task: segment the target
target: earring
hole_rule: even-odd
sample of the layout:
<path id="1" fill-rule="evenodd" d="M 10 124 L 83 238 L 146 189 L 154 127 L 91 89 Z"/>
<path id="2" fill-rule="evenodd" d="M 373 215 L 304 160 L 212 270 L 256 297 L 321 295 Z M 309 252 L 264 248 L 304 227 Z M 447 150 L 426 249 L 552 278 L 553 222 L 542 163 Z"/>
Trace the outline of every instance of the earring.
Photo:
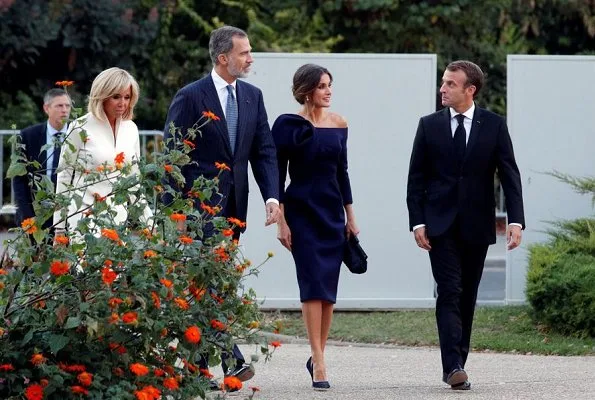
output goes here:
<path id="1" fill-rule="evenodd" d="M 306 101 L 309 102 L 310 100 L 308 96 L 306 96 Z"/>

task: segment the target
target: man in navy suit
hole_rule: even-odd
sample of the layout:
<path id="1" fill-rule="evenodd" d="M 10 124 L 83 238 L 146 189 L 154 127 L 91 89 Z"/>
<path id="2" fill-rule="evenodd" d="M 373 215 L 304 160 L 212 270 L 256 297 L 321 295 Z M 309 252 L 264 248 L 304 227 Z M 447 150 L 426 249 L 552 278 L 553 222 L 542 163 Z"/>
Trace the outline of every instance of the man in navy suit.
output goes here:
<path id="1" fill-rule="evenodd" d="M 246 220 L 248 201 L 248 161 L 265 202 L 266 219 L 265 225 L 276 223 L 280 215 L 279 203 L 278 175 L 275 146 L 271 135 L 261 90 L 239 79 L 248 75 L 252 63 L 251 48 L 246 32 L 238 28 L 225 26 L 211 32 L 209 51 L 214 67 L 210 74 L 182 88 L 175 96 L 169 108 L 165 129 L 165 140 L 171 138 L 170 123 L 180 129 L 182 136 L 199 121 L 204 111 L 210 111 L 220 117 L 219 121 L 214 120 L 204 126 L 194 140 L 195 147 L 190 154 L 193 163 L 185 166 L 182 171 L 186 181 L 183 193 L 188 193 L 195 180 L 201 176 L 211 179 L 220 174 L 215 163 L 224 163 L 232 169 L 220 175 L 219 190 L 222 197 L 211 201 L 222 206 L 223 216 Z M 250 379 L 255 372 L 245 363 L 239 348 L 234 346 L 235 369 L 230 370 L 223 364 L 225 375 L 237 376 L 242 381 Z M 233 237 L 239 238 L 239 229 Z M 204 368 L 206 359 L 201 359 Z"/>
<path id="2" fill-rule="evenodd" d="M 477 65 L 468 61 L 456 61 L 448 65 L 443 75 L 440 91 L 444 109 L 420 119 L 412 150 L 408 179 L 407 196 L 410 228 L 419 247 L 429 252 L 432 270 L 437 286 L 436 316 L 439 335 L 444 382 L 456 390 L 470 390 L 467 373 L 464 369 L 470 347 L 470 340 L 475 304 L 488 246 L 496 242 L 495 219 L 494 172 L 498 172 L 505 195 L 509 225 L 507 231 L 508 250 L 512 250 L 520 244 L 522 232 L 525 226 L 520 174 L 514 156 L 512 143 L 504 118 L 475 105 L 474 99 L 484 83 L 483 73 Z"/>
<path id="3" fill-rule="evenodd" d="M 38 161 L 41 166 L 37 171 L 30 167 L 27 175 L 20 176 L 13 178 L 13 187 L 17 209 L 16 219 L 19 226 L 23 220 L 36 216 L 32 203 L 35 195 L 35 178 L 45 174 L 50 178 L 55 188 L 56 176 L 56 169 L 59 157 L 59 151 L 61 143 L 60 134 L 67 132 L 65 122 L 69 116 L 71 108 L 71 100 L 68 94 L 62 89 L 55 88 L 48 91 L 44 96 L 43 110 L 48 116 L 47 121 L 23 129 L 20 133 L 20 141 L 24 146 L 23 153 L 28 161 Z M 52 226 L 53 218 L 50 217 L 42 226 L 46 228 Z M 47 144 L 55 145 L 55 149 L 41 150 Z"/>

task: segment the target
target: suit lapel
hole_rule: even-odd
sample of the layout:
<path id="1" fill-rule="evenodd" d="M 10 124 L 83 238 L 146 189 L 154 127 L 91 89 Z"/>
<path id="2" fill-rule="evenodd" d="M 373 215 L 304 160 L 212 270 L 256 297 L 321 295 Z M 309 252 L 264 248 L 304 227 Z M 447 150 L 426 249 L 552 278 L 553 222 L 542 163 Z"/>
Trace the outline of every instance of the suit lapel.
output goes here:
<path id="1" fill-rule="evenodd" d="M 471 153 L 476 142 L 477 142 L 477 138 L 481 129 L 483 120 L 482 110 L 476 105 L 474 113 L 470 132 L 465 154 L 464 163 L 468 160 L 469 156 Z"/>
<path id="2" fill-rule="evenodd" d="M 212 111 L 222 119 L 219 122 L 213 121 L 208 125 L 213 124 L 215 129 L 222 137 L 224 141 L 226 150 L 231 158 L 232 156 L 231 147 L 229 139 L 229 134 L 227 130 L 227 124 L 216 89 L 211 76 L 209 75 L 205 80 L 205 85 L 203 88 L 203 106 L 206 108 L 200 112 L 208 110 Z"/>

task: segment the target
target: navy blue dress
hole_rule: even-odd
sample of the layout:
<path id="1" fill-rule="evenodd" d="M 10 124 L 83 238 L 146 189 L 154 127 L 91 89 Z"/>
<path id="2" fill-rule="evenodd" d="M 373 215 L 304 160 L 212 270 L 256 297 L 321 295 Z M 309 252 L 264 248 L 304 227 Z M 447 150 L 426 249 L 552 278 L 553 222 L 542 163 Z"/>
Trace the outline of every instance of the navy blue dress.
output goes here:
<path id="1" fill-rule="evenodd" d="M 292 254 L 295 262 L 301 301 L 314 300 L 323 300 L 335 304 L 345 236 L 345 222 L 344 205 L 353 203 L 347 167 L 347 128 L 316 128 L 307 120 L 297 114 L 283 114 L 277 118 L 272 128 L 272 133 L 277 149 L 280 183 L 280 200 L 284 207 L 285 217 L 292 234 Z M 288 169 L 290 180 L 288 187 L 284 190 Z"/>

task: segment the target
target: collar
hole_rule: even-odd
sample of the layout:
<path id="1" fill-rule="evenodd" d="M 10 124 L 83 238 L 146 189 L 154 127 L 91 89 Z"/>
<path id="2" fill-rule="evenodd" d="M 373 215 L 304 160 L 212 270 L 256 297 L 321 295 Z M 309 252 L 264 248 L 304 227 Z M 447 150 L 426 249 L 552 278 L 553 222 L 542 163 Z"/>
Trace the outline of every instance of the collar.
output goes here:
<path id="1" fill-rule="evenodd" d="M 475 109 L 475 103 L 473 102 L 470 108 L 464 112 L 462 114 L 467 118 L 471 120 L 473 119 L 473 117 Z M 450 115 L 451 119 L 454 119 L 459 113 L 456 111 L 451 107 L 449 107 Z"/>
<path id="2" fill-rule="evenodd" d="M 64 133 L 66 132 L 68 127 L 67 126 L 66 124 L 63 126 L 61 130 L 56 130 L 47 120 L 46 127 L 46 132 L 48 136 L 52 136 L 59 132 L 63 132 Z"/>
<path id="3" fill-rule="evenodd" d="M 213 80 L 216 90 L 219 91 L 226 88 L 229 84 L 219 75 L 217 73 L 213 67 L 212 73 L 211 71 L 211 76 Z M 230 84 L 233 86 L 235 92 L 236 88 L 236 84 L 237 80 L 235 80 Z"/>

